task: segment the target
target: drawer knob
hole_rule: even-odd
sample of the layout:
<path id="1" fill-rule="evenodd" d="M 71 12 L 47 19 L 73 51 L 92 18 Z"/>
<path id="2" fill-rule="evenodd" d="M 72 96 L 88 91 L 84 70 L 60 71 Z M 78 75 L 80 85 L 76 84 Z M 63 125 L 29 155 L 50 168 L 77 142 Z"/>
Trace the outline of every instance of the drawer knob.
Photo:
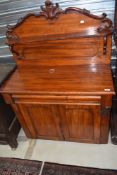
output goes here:
<path id="1" fill-rule="evenodd" d="M 51 73 L 51 74 L 55 72 L 55 69 L 49 69 L 49 73 Z"/>

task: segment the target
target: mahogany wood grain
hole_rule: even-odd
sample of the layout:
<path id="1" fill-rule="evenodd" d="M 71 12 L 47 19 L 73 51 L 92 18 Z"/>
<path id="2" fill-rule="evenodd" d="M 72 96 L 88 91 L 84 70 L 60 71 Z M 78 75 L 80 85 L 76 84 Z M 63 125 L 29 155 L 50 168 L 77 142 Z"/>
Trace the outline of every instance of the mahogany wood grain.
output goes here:
<path id="1" fill-rule="evenodd" d="M 42 139 L 64 140 L 64 139 L 62 135 L 63 134 L 60 129 L 61 121 L 60 115 L 59 108 L 57 105 L 45 104 L 46 105 L 40 104 L 41 105 L 33 104 L 35 105 L 31 104 L 18 104 L 19 107 L 22 113 L 22 114 L 26 120 L 28 125 L 29 126 L 32 138 L 44 138 Z"/>
<path id="2" fill-rule="evenodd" d="M 48 57 L 47 59 L 52 58 L 56 59 L 61 61 L 64 57 L 68 58 L 88 57 L 92 58 L 97 63 L 102 59 L 103 61 L 100 63 L 109 63 L 110 57 L 110 50 L 111 44 L 112 23 L 110 19 L 106 18 L 106 14 L 104 14 L 100 17 L 93 15 L 88 11 L 84 9 L 84 10 L 77 8 L 68 8 L 64 10 L 60 9 L 58 4 L 53 4 L 52 2 L 46 3 L 45 1 L 45 7 L 41 7 L 41 12 L 38 14 L 30 14 L 25 17 L 18 22 L 15 26 L 9 26 L 7 33 L 7 40 L 11 50 L 13 52 L 14 58 L 18 64 L 21 59 L 28 59 L 28 63 L 30 59 L 38 61 L 43 60 L 43 58 Z M 99 55 L 100 59 L 93 58 Z"/>
<path id="3" fill-rule="evenodd" d="M 100 64 L 109 64 L 110 62 L 110 56 L 111 52 L 107 49 L 106 54 L 104 54 L 104 38 L 102 37 L 92 37 L 94 38 L 88 37 L 84 37 L 86 38 L 71 39 L 59 40 L 49 41 L 47 40 L 43 42 L 44 41 L 37 42 L 33 42 L 33 44 L 29 43 L 15 44 L 13 48 L 14 55 L 14 59 L 16 60 L 18 65 L 22 65 L 20 67 L 26 62 L 26 64 L 32 64 L 32 61 L 35 62 L 40 65 L 52 64 L 61 65 L 67 65 L 65 64 L 72 65 L 76 64 L 75 65 L 95 63 Z M 107 48 L 111 47 L 111 43 L 110 36 L 108 37 Z M 17 58 L 19 58 L 18 60 L 17 62 Z M 50 60 L 48 63 L 48 59 Z M 47 54 L 44 53 L 46 52 Z"/>
<path id="4" fill-rule="evenodd" d="M 27 119 L 26 121 L 22 114 L 17 105 L 13 103 L 11 103 L 11 106 L 16 114 L 21 125 L 25 133 L 28 138 L 32 138 L 32 133 L 30 131 L 30 126 L 28 126 L 27 121 Z"/>
<path id="5" fill-rule="evenodd" d="M 101 116 L 101 120 L 100 124 L 101 128 L 100 141 L 102 143 L 107 143 L 108 141 L 108 135 L 110 127 L 110 114 L 112 103 L 112 96 L 110 95 L 105 96 L 103 95 L 101 99 L 101 107 L 103 110 L 105 106 L 106 107 L 109 109 L 110 107 L 110 110 L 108 110 L 102 113 Z"/>
<path id="6" fill-rule="evenodd" d="M 100 143 L 100 115 L 99 113 L 100 109 L 100 105 L 98 104 L 90 105 L 90 103 L 86 105 L 85 104 L 75 105 L 67 105 L 66 108 L 66 114 L 63 118 L 64 122 L 64 126 L 68 131 L 67 135 L 66 136 L 66 140 L 83 142 L 96 143 Z"/>
<path id="7" fill-rule="evenodd" d="M 22 66 L 22 69 L 17 69 L 14 73 L 6 83 L 1 87 L 2 92 L 13 93 L 13 94 L 17 93 L 24 94 L 57 94 L 61 95 L 66 94 L 66 95 L 71 94 L 75 94 L 73 95 L 80 94 L 94 94 L 92 95 L 101 94 L 110 94 L 114 94 L 114 90 L 113 85 L 112 78 L 111 74 L 110 65 L 105 65 L 89 64 L 91 65 L 70 66 L 35 66 L 37 65 L 31 66 Z"/>
<path id="8" fill-rule="evenodd" d="M 60 139 L 58 140 L 80 141 L 84 142 L 99 143 L 100 133 L 100 116 L 99 111 L 100 105 L 95 105 L 95 103 L 92 107 L 89 102 L 89 105 L 83 105 L 85 104 L 79 105 L 60 105 L 52 104 L 54 105 L 43 104 L 45 105 L 39 104 L 18 104 L 18 107 L 19 106 L 23 116 L 26 117 L 27 123 L 29 127 L 30 125 L 30 131 L 33 139 L 34 138 L 53 139 L 53 140 Z M 67 133 L 64 132 L 64 131 L 66 127 Z"/>

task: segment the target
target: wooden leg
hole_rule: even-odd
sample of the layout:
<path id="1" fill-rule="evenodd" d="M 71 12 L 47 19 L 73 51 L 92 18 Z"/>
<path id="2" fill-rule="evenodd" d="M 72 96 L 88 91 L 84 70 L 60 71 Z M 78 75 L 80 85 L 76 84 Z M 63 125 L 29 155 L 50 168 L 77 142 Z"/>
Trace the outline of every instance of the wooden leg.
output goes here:
<path id="1" fill-rule="evenodd" d="M 11 139 L 11 137 L 9 138 L 8 139 L 8 143 L 12 149 L 16 149 L 18 145 L 17 139 L 12 137 Z"/>

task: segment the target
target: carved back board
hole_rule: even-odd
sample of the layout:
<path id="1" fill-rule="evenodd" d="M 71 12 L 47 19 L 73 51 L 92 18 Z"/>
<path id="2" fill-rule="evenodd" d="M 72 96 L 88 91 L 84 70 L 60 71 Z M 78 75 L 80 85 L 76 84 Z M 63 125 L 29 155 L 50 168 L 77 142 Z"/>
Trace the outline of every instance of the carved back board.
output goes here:
<path id="1" fill-rule="evenodd" d="M 106 18 L 106 14 L 102 14 L 100 17 L 90 14 L 90 12 L 85 9 L 73 8 L 68 8 L 64 10 L 60 9 L 59 4 L 54 4 L 50 1 L 46 1 L 44 6 L 41 7 L 41 11 L 37 14 L 29 14 L 22 19 L 20 19 L 16 25 L 12 27 L 8 26 L 7 36 L 7 40 L 11 50 L 13 54 L 13 57 L 18 65 L 23 64 L 41 64 L 39 65 L 57 64 L 55 65 L 66 64 L 71 65 L 96 63 L 99 64 L 110 64 L 111 45 L 111 41 L 112 23 L 110 19 Z"/>

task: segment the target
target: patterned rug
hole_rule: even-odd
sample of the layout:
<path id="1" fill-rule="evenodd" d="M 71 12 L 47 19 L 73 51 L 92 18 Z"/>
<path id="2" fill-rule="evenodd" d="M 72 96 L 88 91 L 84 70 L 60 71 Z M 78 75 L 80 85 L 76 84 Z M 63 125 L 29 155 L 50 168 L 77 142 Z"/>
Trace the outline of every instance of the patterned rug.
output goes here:
<path id="1" fill-rule="evenodd" d="M 51 163 L 46 162 L 42 164 L 42 162 L 38 161 L 22 159 L 10 158 L 0 158 L 0 175 L 117 175 L 117 170 L 106 170 L 94 168 L 81 167 L 77 166 L 66 165 Z"/>
<path id="2" fill-rule="evenodd" d="M 75 166 L 64 165 L 51 163 L 45 163 L 44 166 L 42 173 L 42 175 L 117 175 L 117 170 L 106 170 L 94 168 L 90 168 Z"/>
<path id="3" fill-rule="evenodd" d="M 6 158 L 0 158 L 0 175 L 39 175 L 42 164 L 42 162 L 38 161 L 26 160 L 22 159 Z"/>

